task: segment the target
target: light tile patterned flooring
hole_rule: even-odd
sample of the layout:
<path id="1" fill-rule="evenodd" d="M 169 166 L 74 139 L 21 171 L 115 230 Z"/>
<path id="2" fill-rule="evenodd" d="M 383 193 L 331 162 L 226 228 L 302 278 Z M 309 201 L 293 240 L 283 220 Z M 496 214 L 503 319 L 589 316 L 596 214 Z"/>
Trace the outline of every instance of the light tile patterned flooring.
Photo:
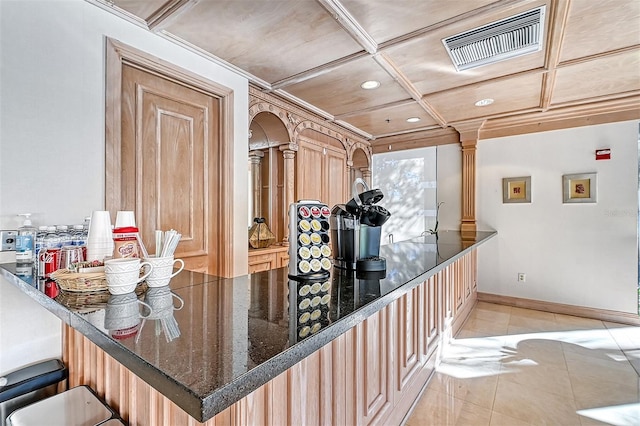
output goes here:
<path id="1" fill-rule="evenodd" d="M 442 361 L 406 423 L 407 426 L 481 425 L 494 426 L 543 425 L 640 425 L 640 327 L 631 326 L 519 308 L 479 302 L 458 334 L 444 351 Z"/>

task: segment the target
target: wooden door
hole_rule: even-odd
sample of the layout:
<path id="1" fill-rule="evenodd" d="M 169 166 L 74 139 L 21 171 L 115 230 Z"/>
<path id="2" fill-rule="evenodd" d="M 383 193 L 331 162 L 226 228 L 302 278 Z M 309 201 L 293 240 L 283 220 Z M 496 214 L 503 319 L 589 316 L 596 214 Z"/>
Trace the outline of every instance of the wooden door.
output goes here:
<path id="1" fill-rule="evenodd" d="M 220 177 L 216 172 L 220 157 L 219 116 L 219 100 L 212 95 L 140 68 L 123 64 L 122 77 L 121 199 L 119 209 L 135 211 L 141 235 L 149 253 L 155 253 L 154 231 L 174 229 L 183 235 L 174 256 L 184 259 L 186 269 L 218 274 L 219 270 L 215 247 L 220 238 L 218 223 L 220 199 Z"/>

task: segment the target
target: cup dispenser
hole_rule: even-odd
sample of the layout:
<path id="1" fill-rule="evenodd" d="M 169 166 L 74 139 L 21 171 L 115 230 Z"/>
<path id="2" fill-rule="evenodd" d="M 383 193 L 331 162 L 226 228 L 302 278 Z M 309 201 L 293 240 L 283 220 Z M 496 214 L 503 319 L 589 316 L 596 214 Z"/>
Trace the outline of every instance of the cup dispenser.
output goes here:
<path id="1" fill-rule="evenodd" d="M 391 215 L 384 207 L 376 205 L 383 197 L 383 193 L 378 189 L 370 190 L 367 184 L 361 179 L 356 179 L 353 185 L 353 198 L 345 204 L 335 205 L 331 211 L 330 225 L 332 249 L 335 266 L 342 269 L 361 271 L 386 271 L 386 260 L 379 256 L 381 233 L 381 226 L 388 220 Z M 360 185 L 364 187 L 364 192 L 359 193 L 357 189 Z"/>

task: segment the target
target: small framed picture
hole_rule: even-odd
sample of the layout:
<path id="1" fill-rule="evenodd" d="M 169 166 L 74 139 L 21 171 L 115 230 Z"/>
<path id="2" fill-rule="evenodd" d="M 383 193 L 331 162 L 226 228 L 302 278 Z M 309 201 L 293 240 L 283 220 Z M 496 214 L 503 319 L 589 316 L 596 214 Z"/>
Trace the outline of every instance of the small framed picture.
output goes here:
<path id="1" fill-rule="evenodd" d="M 503 178 L 503 203 L 531 203 L 531 176 L 523 177 Z"/>
<path id="2" fill-rule="evenodd" d="M 577 174 L 563 175 L 563 203 L 597 203 L 597 177 L 596 173 L 583 173 L 581 174 Z"/>

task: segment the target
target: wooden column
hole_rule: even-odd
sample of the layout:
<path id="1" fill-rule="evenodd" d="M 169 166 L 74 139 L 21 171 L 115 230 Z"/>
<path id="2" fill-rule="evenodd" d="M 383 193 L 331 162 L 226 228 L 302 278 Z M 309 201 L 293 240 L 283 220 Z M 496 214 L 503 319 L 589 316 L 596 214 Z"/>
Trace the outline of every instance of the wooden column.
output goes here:
<path id="1" fill-rule="evenodd" d="M 362 174 L 362 178 L 367 184 L 371 189 L 372 187 L 372 183 L 371 179 L 372 175 L 371 169 L 367 167 L 363 167 L 365 168 L 360 168 L 360 170 Z"/>
<path id="2" fill-rule="evenodd" d="M 283 241 L 283 245 L 289 245 L 288 226 L 288 211 L 290 204 L 294 202 L 295 192 L 295 154 L 298 149 L 298 145 L 294 143 L 288 143 L 290 144 L 281 145 L 278 149 L 282 152 L 284 159 L 284 227 L 285 231 Z"/>
<path id="3" fill-rule="evenodd" d="M 259 151 L 249 151 L 249 158 L 251 166 L 252 190 L 252 217 L 263 217 L 261 202 L 261 191 L 262 187 L 261 170 L 261 162 L 265 152 Z"/>
<path id="4" fill-rule="evenodd" d="M 476 228 L 476 155 L 477 145 L 479 138 L 479 132 L 484 122 L 473 122 L 457 126 L 456 129 L 460 134 L 460 142 L 462 149 L 462 209 L 460 230 L 462 235 L 463 241 L 466 237 L 475 238 Z"/>

